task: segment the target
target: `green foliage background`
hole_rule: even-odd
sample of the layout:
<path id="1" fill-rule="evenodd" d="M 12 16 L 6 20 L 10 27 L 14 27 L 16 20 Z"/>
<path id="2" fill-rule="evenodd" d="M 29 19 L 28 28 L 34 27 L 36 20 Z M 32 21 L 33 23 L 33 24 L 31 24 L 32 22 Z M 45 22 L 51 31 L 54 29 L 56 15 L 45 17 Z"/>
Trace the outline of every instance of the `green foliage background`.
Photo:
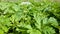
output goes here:
<path id="1" fill-rule="evenodd" d="M 37 2 L 33 0 L 29 0 L 30 4 L 22 4 L 22 1 L 18 0 L 20 1 L 14 2 L 0 2 L 0 34 L 59 34 L 60 26 L 59 27 L 60 23 L 60 7 L 59 3 L 55 2 L 51 2 L 48 0 L 39 1 Z"/>

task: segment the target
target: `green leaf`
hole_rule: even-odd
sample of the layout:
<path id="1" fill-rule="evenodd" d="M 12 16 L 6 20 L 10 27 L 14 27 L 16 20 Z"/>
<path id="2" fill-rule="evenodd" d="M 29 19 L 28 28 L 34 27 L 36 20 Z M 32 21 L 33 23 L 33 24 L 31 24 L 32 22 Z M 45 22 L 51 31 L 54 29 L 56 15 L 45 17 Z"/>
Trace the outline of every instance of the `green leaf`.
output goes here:
<path id="1" fill-rule="evenodd" d="M 50 17 L 48 21 L 48 23 L 52 23 L 50 24 L 55 27 L 58 26 L 58 22 L 57 21 L 54 17 Z"/>
<path id="2" fill-rule="evenodd" d="M 43 25 L 49 24 L 48 23 L 48 18 L 44 18 L 43 21 Z"/>
<path id="3" fill-rule="evenodd" d="M 34 19 L 35 19 L 37 23 L 35 23 L 36 27 L 39 29 L 41 29 L 41 22 L 42 18 L 39 16 L 40 15 L 35 13 L 34 15 Z"/>
<path id="4" fill-rule="evenodd" d="M 1 29 L 5 31 L 3 32 L 8 32 L 9 28 L 5 26 L 0 27 L 3 28 Z"/>
<path id="5" fill-rule="evenodd" d="M 55 30 L 51 27 L 47 26 L 46 25 L 43 29 L 44 34 L 55 34 Z"/>
<path id="6" fill-rule="evenodd" d="M 15 5 L 12 6 L 12 9 L 16 11 L 19 11 L 20 10 L 20 6 L 15 4 Z"/>
<path id="7" fill-rule="evenodd" d="M 0 29 L 0 34 L 4 34 L 4 31 Z"/>
<path id="8" fill-rule="evenodd" d="M 38 30 L 33 29 L 31 30 L 26 31 L 31 34 L 40 34 L 42 33 Z"/>

